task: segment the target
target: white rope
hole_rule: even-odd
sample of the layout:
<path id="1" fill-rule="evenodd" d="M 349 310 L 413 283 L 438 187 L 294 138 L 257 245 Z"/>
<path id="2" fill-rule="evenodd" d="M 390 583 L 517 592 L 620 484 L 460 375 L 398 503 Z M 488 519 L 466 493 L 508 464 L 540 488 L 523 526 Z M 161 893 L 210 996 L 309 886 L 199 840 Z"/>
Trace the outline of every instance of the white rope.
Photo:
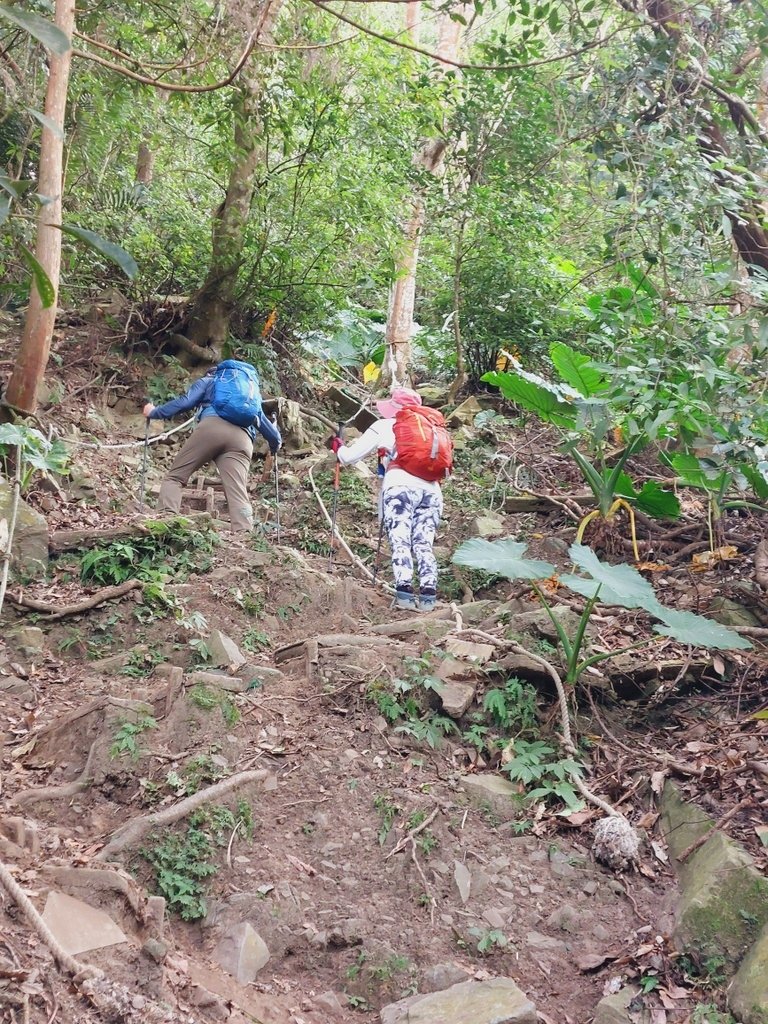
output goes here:
<path id="1" fill-rule="evenodd" d="M 121 449 L 140 448 L 144 446 L 145 442 L 140 441 L 110 444 L 104 443 L 91 443 L 63 437 L 59 439 L 65 444 L 73 446 L 99 450 L 104 449 Z M 147 443 L 151 445 L 165 439 L 182 430 L 190 426 L 195 421 L 195 417 L 192 417 L 182 424 L 160 434 L 150 437 Z"/>

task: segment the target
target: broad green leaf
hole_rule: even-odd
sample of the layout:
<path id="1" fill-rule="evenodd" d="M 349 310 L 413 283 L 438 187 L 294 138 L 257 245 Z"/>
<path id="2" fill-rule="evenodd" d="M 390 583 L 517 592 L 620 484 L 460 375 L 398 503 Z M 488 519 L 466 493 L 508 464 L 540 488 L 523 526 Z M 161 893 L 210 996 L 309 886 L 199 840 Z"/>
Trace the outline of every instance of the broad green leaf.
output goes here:
<path id="1" fill-rule="evenodd" d="M 631 479 L 628 474 L 622 471 L 619 475 L 615 483 L 614 492 L 617 496 L 635 500 L 638 496 Z"/>
<path id="2" fill-rule="evenodd" d="M 663 489 L 655 481 L 647 481 L 643 486 L 635 501 L 636 507 L 654 518 L 677 518 L 680 514 L 680 502 L 674 493 Z"/>
<path id="3" fill-rule="evenodd" d="M 20 245 L 19 250 L 24 261 L 32 273 L 43 308 L 49 308 L 54 304 L 56 296 L 54 287 L 46 272 L 34 255 L 26 246 Z"/>
<path id="4" fill-rule="evenodd" d="M 70 48 L 70 39 L 56 25 L 36 14 L 16 7 L 0 6 L 0 17 L 12 22 L 23 29 L 35 38 L 56 55 L 63 56 Z"/>
<path id="5" fill-rule="evenodd" d="M 707 470 L 695 455 L 681 453 L 672 457 L 670 461 L 681 481 L 685 485 L 716 493 L 720 492 L 730 475 L 725 471 Z"/>
<path id="6" fill-rule="evenodd" d="M 591 548 L 585 545 L 573 544 L 569 550 L 569 554 L 574 564 L 591 576 L 592 580 L 585 580 L 581 577 L 569 576 L 561 577 L 561 583 L 588 597 L 593 597 L 599 586 L 599 597 L 602 602 L 628 608 L 641 608 L 654 614 L 662 609 L 651 584 L 636 570 L 628 564 L 610 565 L 600 561 Z"/>
<path id="7" fill-rule="evenodd" d="M 8 217 L 12 200 L 11 196 L 7 194 L 0 194 L 0 226 L 2 226 L 6 221 Z"/>
<path id="8" fill-rule="evenodd" d="M 765 709 L 758 711 L 749 716 L 752 720 L 768 720 L 768 709 Z"/>
<path id="9" fill-rule="evenodd" d="M 638 290 L 642 290 L 647 295 L 652 298 L 659 298 L 659 293 L 646 272 L 632 262 L 626 262 L 625 267 L 628 275 L 635 285 Z"/>
<path id="10" fill-rule="evenodd" d="M 38 121 L 46 128 L 53 133 L 56 138 L 60 139 L 64 139 L 64 133 L 61 126 L 55 121 L 40 111 L 33 108 L 27 108 L 27 112 Z"/>
<path id="11" fill-rule="evenodd" d="M 535 413 L 545 420 L 561 427 L 572 427 L 576 418 L 576 411 L 571 405 L 560 400 L 554 392 L 524 379 L 513 373 L 490 372 L 484 375 L 482 380 L 500 388 L 504 397 L 527 410 Z"/>
<path id="12" fill-rule="evenodd" d="M 523 557 L 527 547 L 525 543 L 508 540 L 502 540 L 491 542 L 478 537 L 462 544 L 454 554 L 452 561 L 457 564 L 463 565 L 506 576 L 510 579 L 526 579 L 530 580 L 545 579 L 553 575 L 556 571 L 554 566 L 547 562 Z"/>
<path id="13" fill-rule="evenodd" d="M 679 642 L 698 647 L 721 649 L 752 649 L 751 642 L 734 631 L 710 619 L 688 611 L 679 611 L 661 606 L 655 615 L 665 623 L 661 626 L 657 625 L 653 627 L 657 633 L 671 637 Z"/>
<path id="14" fill-rule="evenodd" d="M 549 352 L 550 358 L 564 381 L 587 398 L 605 389 L 608 382 L 595 367 L 590 357 L 578 352 L 561 342 L 554 342 L 550 347 Z"/>
<path id="15" fill-rule="evenodd" d="M 115 243 L 111 242 L 95 232 L 77 226 L 61 225 L 60 229 L 65 233 L 77 238 L 90 248 L 100 253 L 119 266 L 128 277 L 132 279 L 138 272 L 138 267 L 133 257 L 124 249 Z"/>
<path id="16" fill-rule="evenodd" d="M 742 464 L 739 469 L 746 479 L 757 497 L 762 500 L 768 499 L 768 481 L 758 467 L 751 464 Z"/>

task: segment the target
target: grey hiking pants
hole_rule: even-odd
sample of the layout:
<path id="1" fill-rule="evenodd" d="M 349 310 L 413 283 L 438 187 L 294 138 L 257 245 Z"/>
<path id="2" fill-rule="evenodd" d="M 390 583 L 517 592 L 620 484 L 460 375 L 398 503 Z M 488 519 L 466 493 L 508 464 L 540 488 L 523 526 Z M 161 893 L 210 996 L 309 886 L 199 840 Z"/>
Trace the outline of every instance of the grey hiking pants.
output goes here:
<path id="1" fill-rule="evenodd" d="M 207 416 L 200 421 L 178 454 L 160 488 L 159 503 L 160 510 L 179 512 L 181 506 L 182 488 L 187 484 L 192 473 L 207 463 L 213 461 L 221 478 L 228 506 L 232 531 L 252 530 L 253 526 L 253 511 L 248 497 L 247 480 L 254 445 L 246 430 L 216 416 Z"/>

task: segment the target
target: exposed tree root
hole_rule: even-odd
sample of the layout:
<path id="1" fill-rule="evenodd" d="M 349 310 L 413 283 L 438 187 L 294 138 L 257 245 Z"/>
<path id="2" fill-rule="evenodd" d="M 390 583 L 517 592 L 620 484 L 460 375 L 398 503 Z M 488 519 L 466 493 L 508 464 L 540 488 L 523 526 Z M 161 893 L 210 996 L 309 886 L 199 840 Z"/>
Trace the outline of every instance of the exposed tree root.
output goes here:
<path id="1" fill-rule="evenodd" d="M 130 580 L 118 586 L 104 588 L 88 598 L 74 604 L 62 608 L 58 605 L 27 597 L 22 593 L 15 594 L 9 593 L 8 598 L 18 606 L 25 607 L 35 611 L 48 613 L 42 621 L 50 622 L 88 611 L 108 601 L 121 598 L 130 592 L 141 587 L 142 583 L 138 580 Z"/>
<path id="2" fill-rule="evenodd" d="M 181 819 L 203 805 L 249 783 L 264 781 L 270 774 L 265 768 L 238 773 L 190 796 L 163 810 L 135 818 L 118 829 L 107 844 L 94 859 L 101 862 L 109 860 L 113 855 L 138 842 L 153 828 L 167 826 Z"/>
<path id="3" fill-rule="evenodd" d="M 98 741 L 98 738 L 91 745 L 84 769 L 78 779 L 64 786 L 41 787 L 25 790 L 19 793 L 13 798 L 12 802 L 21 807 L 47 800 L 51 801 L 69 798 L 76 795 L 86 789 L 91 782 L 90 773 L 91 766 Z"/>

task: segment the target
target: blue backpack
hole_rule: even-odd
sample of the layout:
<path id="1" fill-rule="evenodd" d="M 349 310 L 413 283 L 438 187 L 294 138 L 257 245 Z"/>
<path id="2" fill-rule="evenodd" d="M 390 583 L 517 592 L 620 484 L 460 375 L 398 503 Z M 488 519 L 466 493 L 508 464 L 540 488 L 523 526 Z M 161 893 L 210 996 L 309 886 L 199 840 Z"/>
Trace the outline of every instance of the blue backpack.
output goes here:
<path id="1" fill-rule="evenodd" d="M 262 407 L 258 373 L 251 364 L 236 360 L 230 359 L 221 362 L 215 370 L 211 403 L 212 409 L 217 416 L 243 428 L 251 426 L 261 413 Z"/>

